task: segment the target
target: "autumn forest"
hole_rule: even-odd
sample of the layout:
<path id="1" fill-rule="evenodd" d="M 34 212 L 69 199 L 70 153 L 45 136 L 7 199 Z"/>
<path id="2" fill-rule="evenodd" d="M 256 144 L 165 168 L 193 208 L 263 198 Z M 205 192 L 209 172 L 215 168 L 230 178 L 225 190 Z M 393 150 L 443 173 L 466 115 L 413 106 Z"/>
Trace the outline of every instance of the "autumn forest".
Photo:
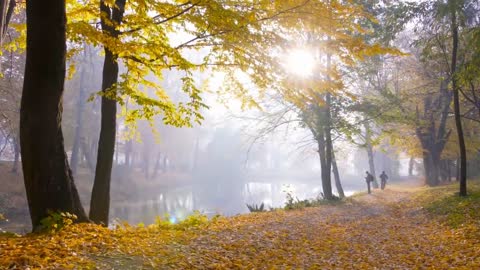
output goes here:
<path id="1" fill-rule="evenodd" d="M 0 269 L 480 269 L 480 0 L 8 0 L 0 0 Z"/>

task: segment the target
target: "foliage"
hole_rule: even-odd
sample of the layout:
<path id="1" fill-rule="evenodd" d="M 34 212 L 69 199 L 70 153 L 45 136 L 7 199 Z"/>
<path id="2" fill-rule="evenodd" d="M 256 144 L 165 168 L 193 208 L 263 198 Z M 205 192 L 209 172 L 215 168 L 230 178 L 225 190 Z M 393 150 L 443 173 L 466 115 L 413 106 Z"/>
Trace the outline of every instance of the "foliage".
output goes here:
<path id="1" fill-rule="evenodd" d="M 255 105 L 244 86 L 235 75 L 243 72 L 257 87 L 264 88 L 273 80 L 272 72 L 275 66 L 270 55 L 273 48 L 281 44 L 282 39 L 277 30 L 273 31 L 272 24 L 298 10 L 314 6 L 306 1 L 260 1 L 253 3 L 238 0 L 218 1 L 153 1 L 149 0 L 135 1 L 126 1 L 124 18 L 120 24 L 106 20 L 115 27 L 115 35 L 110 35 L 97 28 L 98 18 L 106 16 L 99 11 L 99 0 L 73 1 L 67 1 L 68 23 L 68 33 L 72 55 L 81 50 L 83 41 L 98 47 L 103 46 L 118 57 L 125 70 L 120 76 L 118 84 L 105 95 L 118 101 L 123 107 L 123 113 L 127 123 L 131 123 L 140 118 L 151 120 L 156 115 L 161 115 L 165 124 L 176 126 L 189 126 L 204 119 L 200 112 L 208 106 L 202 101 L 202 91 L 195 76 L 200 72 L 220 68 L 232 77 L 230 90 L 245 104 Z M 179 81 L 183 97 L 173 99 L 161 84 L 167 70 L 173 70 L 182 75 Z M 104 1 L 107 6 L 114 7 L 114 1 Z"/>
<path id="2" fill-rule="evenodd" d="M 250 204 L 252 205 L 246 204 L 246 205 L 250 212 L 262 212 L 267 211 L 264 209 L 264 205 L 263 201 L 260 205 L 254 204 Z"/>
<path id="3" fill-rule="evenodd" d="M 40 223 L 41 223 L 41 231 L 50 232 L 55 232 L 61 230 L 66 227 L 74 223 L 74 222 L 77 218 L 77 216 L 71 213 L 59 212 L 48 211 L 48 216 L 42 219 Z"/>

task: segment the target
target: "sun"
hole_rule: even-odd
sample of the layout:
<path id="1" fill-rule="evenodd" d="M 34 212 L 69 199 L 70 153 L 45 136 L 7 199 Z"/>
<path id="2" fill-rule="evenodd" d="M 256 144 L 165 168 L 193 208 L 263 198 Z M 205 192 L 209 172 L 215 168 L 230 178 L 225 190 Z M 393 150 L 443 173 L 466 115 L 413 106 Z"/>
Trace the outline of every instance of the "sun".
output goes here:
<path id="1" fill-rule="evenodd" d="M 313 54 L 307 50 L 301 49 L 295 49 L 288 52 L 285 65 L 288 72 L 292 73 L 298 76 L 305 77 L 313 76 L 313 72 L 315 67 L 315 59 Z"/>

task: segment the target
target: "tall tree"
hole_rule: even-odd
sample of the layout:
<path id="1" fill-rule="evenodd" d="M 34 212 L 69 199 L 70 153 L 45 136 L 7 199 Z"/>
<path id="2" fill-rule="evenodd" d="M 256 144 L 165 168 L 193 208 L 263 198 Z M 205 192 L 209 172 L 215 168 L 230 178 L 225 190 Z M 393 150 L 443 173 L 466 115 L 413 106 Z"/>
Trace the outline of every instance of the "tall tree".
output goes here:
<path id="1" fill-rule="evenodd" d="M 92 192 L 89 217 L 94 222 L 108 225 L 108 221 L 110 200 L 110 189 L 111 175 L 113 163 L 113 157 L 115 149 L 117 106 L 117 101 L 108 94 L 109 91 L 115 91 L 114 87 L 117 87 L 119 70 L 118 55 L 112 51 L 109 47 L 104 46 L 105 55 L 102 79 L 102 83 L 101 124 L 100 136 L 98 146 L 98 152 L 94 183 Z M 120 33 L 118 29 L 122 22 L 125 11 L 126 0 L 116 0 L 113 6 L 109 6 L 105 1 L 100 0 L 101 23 L 102 29 L 105 34 L 110 37 L 116 39 Z"/>
<path id="2" fill-rule="evenodd" d="M 375 55 L 398 52 L 373 42 L 366 42 L 366 35 L 360 22 L 371 18 L 359 5 L 352 3 L 346 3 L 332 0 L 324 3 L 325 15 L 320 18 L 304 18 L 304 29 L 297 34 L 299 39 L 306 38 L 307 48 L 316 52 L 320 64 L 317 70 L 321 75 L 298 85 L 294 84 L 288 88 L 299 88 L 284 95 L 299 109 L 302 121 L 310 130 L 317 144 L 322 172 L 322 183 L 324 195 L 328 199 L 333 197 L 332 192 L 331 176 L 333 152 L 332 133 L 334 131 L 340 134 L 346 129 L 341 127 L 345 114 L 337 113 L 332 117 L 333 111 L 350 103 L 353 96 L 359 94 L 351 92 L 344 84 L 345 69 L 356 65 L 367 57 Z M 349 100 L 344 104 L 340 104 L 339 100 Z"/>
<path id="3" fill-rule="evenodd" d="M 378 188 L 378 182 L 376 176 L 374 152 L 372 138 L 372 132 L 369 121 L 365 121 L 364 123 L 365 133 L 365 137 L 364 135 L 365 141 L 365 147 L 367 152 L 369 167 L 369 171 L 372 175 L 374 180 L 373 182 L 373 186 L 374 188 Z"/>
<path id="4" fill-rule="evenodd" d="M 463 131 L 460 107 L 460 101 L 458 85 L 457 70 L 457 58 L 459 42 L 458 24 L 457 17 L 457 0 L 449 0 L 448 4 L 450 12 L 452 40 L 451 70 L 452 84 L 454 107 L 454 114 L 458 140 L 459 144 L 460 160 L 460 190 L 459 192 L 460 196 L 467 196 L 467 157 L 466 150 L 465 139 Z"/>
<path id="5" fill-rule="evenodd" d="M 41 220 L 47 216 L 49 210 L 67 212 L 77 215 L 79 221 L 86 221 L 87 217 L 81 204 L 64 149 L 64 141 L 61 127 L 62 113 L 62 98 L 66 67 L 66 16 L 64 0 L 56 0 L 36 1 L 30 0 L 26 2 L 27 22 L 27 45 L 26 64 L 20 116 L 20 138 L 23 170 L 28 202 L 33 227 L 34 231 L 41 226 Z"/>

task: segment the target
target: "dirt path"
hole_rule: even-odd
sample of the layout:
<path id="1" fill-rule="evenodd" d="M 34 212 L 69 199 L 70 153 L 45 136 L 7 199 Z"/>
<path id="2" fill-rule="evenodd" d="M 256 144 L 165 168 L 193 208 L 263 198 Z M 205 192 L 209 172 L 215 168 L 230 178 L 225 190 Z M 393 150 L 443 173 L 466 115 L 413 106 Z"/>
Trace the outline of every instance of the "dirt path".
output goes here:
<path id="1" fill-rule="evenodd" d="M 297 211 L 264 213 L 234 218 L 211 228 L 187 245 L 176 246 L 176 255 L 183 255 L 171 268 L 242 269 L 433 269 L 480 269 L 480 246 L 479 239 L 465 239 L 461 233 L 455 232 L 433 221 L 420 209 L 409 204 L 410 193 L 392 189 L 383 191 L 377 191 L 372 194 L 357 197 L 345 205 L 314 208 Z"/>

